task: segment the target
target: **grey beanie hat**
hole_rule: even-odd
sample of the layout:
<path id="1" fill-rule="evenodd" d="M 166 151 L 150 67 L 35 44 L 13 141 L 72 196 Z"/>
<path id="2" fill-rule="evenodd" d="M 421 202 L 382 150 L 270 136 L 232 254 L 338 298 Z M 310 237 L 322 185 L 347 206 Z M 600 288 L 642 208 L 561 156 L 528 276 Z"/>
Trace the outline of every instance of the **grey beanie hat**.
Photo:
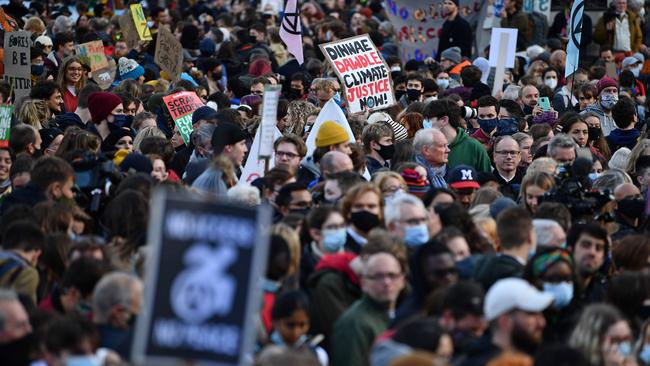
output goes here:
<path id="1" fill-rule="evenodd" d="M 460 48 L 458 47 L 450 47 L 442 52 L 440 56 L 444 58 L 454 62 L 454 63 L 458 64 L 462 61 L 462 57 Z"/>

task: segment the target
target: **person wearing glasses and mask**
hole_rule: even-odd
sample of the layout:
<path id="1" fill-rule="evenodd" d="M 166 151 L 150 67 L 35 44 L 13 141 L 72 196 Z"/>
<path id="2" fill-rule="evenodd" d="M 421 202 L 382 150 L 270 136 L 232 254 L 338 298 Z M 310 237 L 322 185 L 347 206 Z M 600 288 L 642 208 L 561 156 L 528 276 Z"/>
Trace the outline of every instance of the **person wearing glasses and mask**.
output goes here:
<path id="1" fill-rule="evenodd" d="M 514 199 L 518 196 L 520 187 L 523 177 L 523 173 L 518 169 L 521 158 L 519 143 L 510 136 L 501 136 L 496 141 L 493 152 L 494 170 L 498 182 L 501 188 L 501 192 L 506 196 Z"/>

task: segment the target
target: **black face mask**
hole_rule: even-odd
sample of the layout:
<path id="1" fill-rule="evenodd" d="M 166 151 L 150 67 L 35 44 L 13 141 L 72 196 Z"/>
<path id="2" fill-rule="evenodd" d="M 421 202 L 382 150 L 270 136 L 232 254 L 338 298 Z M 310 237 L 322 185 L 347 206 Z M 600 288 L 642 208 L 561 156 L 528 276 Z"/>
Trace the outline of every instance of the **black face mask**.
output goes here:
<path id="1" fill-rule="evenodd" d="M 645 207 L 645 200 L 641 198 L 626 198 L 617 202 L 618 206 L 617 212 L 626 217 L 634 219 L 642 219 L 644 215 Z"/>
<path id="2" fill-rule="evenodd" d="M 406 94 L 406 90 L 395 90 L 395 95 L 396 99 L 400 100 L 402 96 Z"/>
<path id="3" fill-rule="evenodd" d="M 368 232 L 372 229 L 378 226 L 380 222 L 378 215 L 372 213 L 364 210 L 351 213 L 351 223 L 360 230 L 364 232 Z"/>
<path id="4" fill-rule="evenodd" d="M 600 128 L 596 127 L 588 127 L 588 141 L 595 141 L 599 139 L 600 139 L 601 135 L 602 132 Z"/>
<path id="5" fill-rule="evenodd" d="M 2 365 L 28 365 L 32 351 L 38 345 L 33 333 L 31 333 L 21 338 L 7 343 L 0 344 L 0 355 L 2 355 Z"/>
<path id="6" fill-rule="evenodd" d="M 290 211 L 288 212 L 302 216 L 306 216 L 310 213 L 311 209 L 310 207 L 306 207 L 308 208 L 298 209 L 290 209 Z"/>
<path id="7" fill-rule="evenodd" d="M 394 146 L 393 144 L 389 145 L 385 145 L 379 144 L 380 148 L 379 150 L 376 150 L 383 160 L 390 160 L 392 157 L 394 153 Z"/>
<path id="8" fill-rule="evenodd" d="M 523 108 L 524 114 L 527 115 L 531 115 L 533 112 L 534 107 L 532 107 L 528 105 L 524 105 Z"/>
<path id="9" fill-rule="evenodd" d="M 295 100 L 296 99 L 300 99 L 302 96 L 302 89 L 292 88 L 290 88 L 289 93 L 289 99 Z"/>
<path id="10" fill-rule="evenodd" d="M 417 89 L 407 89 L 406 92 L 409 100 L 413 101 L 418 100 L 421 95 L 421 90 Z"/>
<path id="11" fill-rule="evenodd" d="M 32 158 L 37 159 L 43 156 L 43 152 L 42 149 L 35 149 L 33 155 L 32 153 Z"/>

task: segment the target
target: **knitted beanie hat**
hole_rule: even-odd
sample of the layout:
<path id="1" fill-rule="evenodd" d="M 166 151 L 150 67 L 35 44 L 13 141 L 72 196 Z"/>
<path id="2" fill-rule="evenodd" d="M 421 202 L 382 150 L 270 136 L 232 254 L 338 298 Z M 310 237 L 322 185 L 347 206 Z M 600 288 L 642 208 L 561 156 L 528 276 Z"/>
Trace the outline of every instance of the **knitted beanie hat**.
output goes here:
<path id="1" fill-rule="evenodd" d="M 247 136 L 243 130 L 237 125 L 230 123 L 225 122 L 218 124 L 213 133 L 211 143 L 212 141 L 212 150 L 215 155 L 221 154 L 227 145 L 233 145 L 241 141 L 246 139 Z"/>
<path id="2" fill-rule="evenodd" d="M 460 48 L 458 47 L 450 47 L 442 52 L 440 56 L 444 58 L 454 62 L 454 63 L 458 64 L 462 61 L 462 57 Z"/>
<path id="3" fill-rule="evenodd" d="M 122 103 L 121 99 L 116 95 L 112 93 L 106 92 L 96 92 L 89 95 L 87 105 L 88 103 L 88 108 L 91 115 L 91 119 L 93 123 L 98 123 L 107 118 L 110 114 L 118 105 Z"/>
<path id="4" fill-rule="evenodd" d="M 408 192 L 420 198 L 422 198 L 426 194 L 429 189 L 429 183 L 426 177 L 424 177 L 414 169 L 405 169 L 401 174 L 404 179 L 407 185 Z"/>
<path id="5" fill-rule="evenodd" d="M 143 67 L 136 62 L 135 60 L 129 59 L 125 57 L 121 57 L 118 62 L 118 76 L 119 80 L 134 79 L 134 80 L 138 78 L 143 75 L 145 71 Z"/>
<path id="6" fill-rule="evenodd" d="M 316 135 L 315 144 L 318 148 L 341 144 L 346 142 L 350 139 L 344 127 L 336 122 L 332 121 L 324 121 L 320 127 Z"/>
<path id="7" fill-rule="evenodd" d="M 611 86 L 618 88 L 618 86 L 617 82 L 613 79 L 607 76 L 605 76 L 597 82 L 597 95 L 600 95 L 601 91 L 606 88 L 609 87 L 613 87 Z"/>

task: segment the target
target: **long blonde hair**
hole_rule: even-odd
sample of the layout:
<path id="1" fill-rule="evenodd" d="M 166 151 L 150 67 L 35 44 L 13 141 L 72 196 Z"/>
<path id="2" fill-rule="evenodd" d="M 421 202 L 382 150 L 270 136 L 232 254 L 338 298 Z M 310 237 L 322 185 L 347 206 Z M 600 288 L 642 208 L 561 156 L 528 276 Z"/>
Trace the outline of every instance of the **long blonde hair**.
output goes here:
<path id="1" fill-rule="evenodd" d="M 39 99 L 33 99 L 31 100 L 26 100 L 22 105 L 19 112 L 19 121 L 23 123 L 27 124 L 39 130 L 43 128 L 43 124 L 48 121 L 49 115 L 49 109 L 45 100 Z"/>
<path id="2" fill-rule="evenodd" d="M 75 62 L 80 64 L 84 69 L 84 65 L 81 60 L 78 56 L 69 56 L 63 60 L 58 72 L 56 80 L 56 84 L 60 87 L 62 92 L 68 89 L 67 81 L 66 74 L 67 76 L 66 70 L 71 64 Z M 73 86 L 76 88 L 76 92 L 79 93 L 82 88 L 86 85 L 87 77 L 86 73 L 82 70 L 82 76 L 78 82 Z"/>

